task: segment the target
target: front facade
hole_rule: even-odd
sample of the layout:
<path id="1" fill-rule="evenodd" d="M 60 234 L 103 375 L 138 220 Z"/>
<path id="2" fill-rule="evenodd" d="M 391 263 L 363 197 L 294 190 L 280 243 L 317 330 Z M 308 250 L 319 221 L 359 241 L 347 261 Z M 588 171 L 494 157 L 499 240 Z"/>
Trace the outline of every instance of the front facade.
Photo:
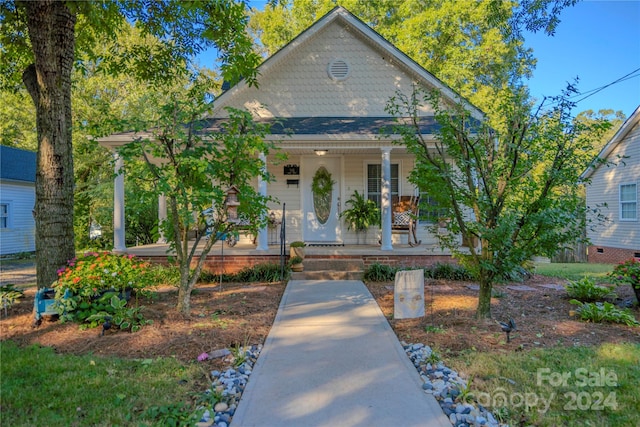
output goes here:
<path id="1" fill-rule="evenodd" d="M 286 242 L 302 240 L 310 245 L 331 246 L 358 244 L 379 245 L 379 250 L 393 251 L 395 245 L 407 245 L 407 234 L 396 234 L 393 228 L 392 201 L 401 196 L 414 196 L 416 191 L 408 179 L 415 160 L 402 145 L 393 144 L 397 136 L 384 134 L 383 130 L 395 122 L 385 108 L 398 91 L 410 96 L 415 85 L 438 90 L 447 102 L 460 102 L 458 95 L 343 8 L 337 7 L 266 61 L 259 68 L 258 87 L 250 87 L 242 82 L 222 94 L 216 101 L 214 114 L 209 118 L 211 129 L 218 129 L 227 116 L 226 107 L 249 110 L 257 121 L 273 122 L 271 136 L 287 156 L 286 164 L 273 166 L 270 158 L 265 159 L 270 173 L 276 178 L 268 184 L 255 182 L 260 191 L 278 199 L 269 207 L 277 223 L 281 221 L 282 207 L 286 205 Z M 370 228 L 365 235 L 356 233 L 340 216 L 355 191 L 376 202 L 382 213 L 382 226 Z M 421 132 L 428 138 L 434 139 L 436 127 L 431 108 L 426 105 L 421 111 Z M 313 180 L 322 179 L 332 183 L 330 197 L 321 205 L 311 189 Z M 427 231 L 427 217 L 417 227 L 418 237 L 425 245 L 436 244 L 436 238 Z M 266 250 L 275 239 L 264 229 L 257 238 L 257 250 Z M 128 136 L 118 135 L 101 140 L 101 144 L 113 148 L 127 141 Z M 482 113 L 473 107 L 468 107 L 473 116 L 482 120 Z"/>
<path id="2" fill-rule="evenodd" d="M 36 153 L 7 146 L 0 146 L 0 256 L 8 255 L 26 252 L 35 252 L 35 221 L 33 215 L 35 199 Z"/>
<path id="3" fill-rule="evenodd" d="M 600 207 L 600 213 L 606 217 L 606 221 L 595 229 L 588 229 L 587 236 L 591 242 L 588 251 L 588 261 L 599 263 L 617 263 L 633 257 L 640 258 L 640 105 L 602 150 L 598 158 L 612 163 L 594 166 L 584 173 L 582 177 L 592 180 L 586 189 L 587 207 Z"/>

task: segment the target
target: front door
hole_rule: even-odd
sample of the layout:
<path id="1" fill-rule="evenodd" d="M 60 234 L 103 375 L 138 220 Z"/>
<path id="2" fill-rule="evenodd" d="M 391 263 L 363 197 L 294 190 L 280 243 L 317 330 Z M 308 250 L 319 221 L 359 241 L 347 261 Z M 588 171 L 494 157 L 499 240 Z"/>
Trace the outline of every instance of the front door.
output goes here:
<path id="1" fill-rule="evenodd" d="M 339 157 L 314 156 L 302 158 L 302 166 L 303 234 L 305 242 L 312 244 L 335 244 L 342 243 L 340 228 L 339 213 L 340 193 L 341 161 Z"/>

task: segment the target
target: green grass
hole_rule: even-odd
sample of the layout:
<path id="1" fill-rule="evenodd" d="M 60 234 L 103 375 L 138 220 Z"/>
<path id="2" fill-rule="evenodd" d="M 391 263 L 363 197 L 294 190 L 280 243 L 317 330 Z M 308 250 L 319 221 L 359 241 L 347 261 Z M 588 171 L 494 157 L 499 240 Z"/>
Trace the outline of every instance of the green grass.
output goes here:
<path id="1" fill-rule="evenodd" d="M 468 377 L 473 377 L 471 388 L 475 399 L 492 410 L 495 414 L 504 416 L 504 421 L 516 426 L 521 419 L 526 420 L 525 425 L 548 426 L 637 426 L 640 407 L 640 344 L 604 344 L 599 347 L 584 347 L 537 349 L 532 351 L 506 354 L 470 352 L 448 360 L 448 364 Z"/>
<path id="2" fill-rule="evenodd" d="M 80 356 L 58 355 L 50 348 L 35 346 L 21 349 L 8 340 L 0 343 L 0 377 L 2 381 L 1 403 L 2 411 L 2 425 L 21 426 L 59 426 L 82 425 L 102 426 L 123 425 L 152 425 L 155 421 L 145 418 L 144 411 L 153 406 L 165 406 L 182 402 L 189 403 L 189 397 L 195 392 L 203 392 L 197 384 L 208 374 L 198 365 L 185 365 L 172 358 L 158 359 L 126 360 L 88 355 Z"/>
<path id="3" fill-rule="evenodd" d="M 608 264 L 571 263 L 535 263 L 535 273 L 546 276 L 563 278 L 569 280 L 579 280 L 585 277 L 591 277 L 602 283 L 608 283 L 606 275 L 613 270 L 614 265 Z"/>

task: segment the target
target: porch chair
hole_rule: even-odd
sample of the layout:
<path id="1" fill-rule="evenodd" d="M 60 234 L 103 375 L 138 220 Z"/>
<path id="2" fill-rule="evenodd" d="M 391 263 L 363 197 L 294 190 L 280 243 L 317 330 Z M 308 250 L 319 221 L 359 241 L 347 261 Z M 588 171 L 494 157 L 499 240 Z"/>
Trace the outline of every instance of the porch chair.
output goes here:
<path id="1" fill-rule="evenodd" d="M 419 214 L 419 195 L 414 195 L 412 196 L 394 196 L 392 199 L 392 233 L 407 234 L 408 243 L 411 247 L 415 247 L 421 244 L 421 240 L 417 240 L 416 232 L 417 222 Z"/>

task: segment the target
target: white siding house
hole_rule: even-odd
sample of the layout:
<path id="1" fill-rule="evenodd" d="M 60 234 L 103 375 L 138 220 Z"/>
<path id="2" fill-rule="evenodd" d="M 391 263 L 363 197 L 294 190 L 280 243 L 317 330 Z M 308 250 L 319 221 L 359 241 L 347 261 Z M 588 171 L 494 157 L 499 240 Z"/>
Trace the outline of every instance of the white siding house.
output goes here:
<path id="1" fill-rule="evenodd" d="M 35 251 L 35 221 L 32 214 L 35 202 L 36 153 L 5 146 L 0 146 L 0 256 Z"/>
<path id="2" fill-rule="evenodd" d="M 399 135 L 383 135 L 381 131 L 395 122 L 385 107 L 398 90 L 409 96 L 416 86 L 440 92 L 447 103 L 465 102 L 452 90 L 344 8 L 336 7 L 259 66 L 258 86 L 251 87 L 242 81 L 217 98 L 212 116 L 208 119 L 212 130 L 219 130 L 228 117 L 226 106 L 250 111 L 256 120 L 271 123 L 271 136 L 288 158 L 287 165 L 272 166 L 270 159 L 266 159 L 275 181 L 269 183 L 266 192 L 279 200 L 269 207 L 276 213 L 280 212 L 282 204 L 286 202 L 287 214 L 286 218 L 287 242 L 300 240 L 320 246 L 343 245 L 362 243 L 359 236 L 346 225 L 340 214 L 345 208 L 345 202 L 357 191 L 380 205 L 382 213 L 382 227 L 368 232 L 367 243 L 374 245 L 381 241 L 380 250 L 393 251 L 393 245 L 407 245 L 407 237 L 391 232 L 391 201 L 395 197 L 411 197 L 416 191 L 408 178 L 416 160 L 405 147 L 395 143 Z M 321 218 L 315 213 L 311 182 L 321 169 L 328 171 L 334 183 L 329 218 Z M 427 140 L 434 140 L 436 131 L 434 113 L 429 105 L 420 109 L 420 129 Z M 131 133 L 121 133 L 102 138 L 99 143 L 113 150 L 136 139 L 139 135 Z M 435 244 L 436 240 L 423 223 L 418 226 L 418 239 L 427 245 Z M 484 116 L 476 107 L 465 104 L 474 118 L 481 120 Z M 117 242 L 123 242 L 123 231 L 116 228 L 115 249 L 125 249 Z M 266 244 L 258 243 L 258 250 L 267 250 Z M 116 196 L 117 206 L 125 203 Z M 115 218 L 114 225 L 123 222 Z M 116 216 L 124 214 L 116 209 Z"/>
<path id="3" fill-rule="evenodd" d="M 586 189 L 587 207 L 600 207 L 600 213 L 606 217 L 606 222 L 592 230 L 588 229 L 587 235 L 591 242 L 588 252 L 588 262 L 617 263 L 633 257 L 640 258 L 640 105 L 601 151 L 597 157 L 607 163 L 595 162 L 593 166 L 583 174 L 583 178 L 591 180 Z"/>

